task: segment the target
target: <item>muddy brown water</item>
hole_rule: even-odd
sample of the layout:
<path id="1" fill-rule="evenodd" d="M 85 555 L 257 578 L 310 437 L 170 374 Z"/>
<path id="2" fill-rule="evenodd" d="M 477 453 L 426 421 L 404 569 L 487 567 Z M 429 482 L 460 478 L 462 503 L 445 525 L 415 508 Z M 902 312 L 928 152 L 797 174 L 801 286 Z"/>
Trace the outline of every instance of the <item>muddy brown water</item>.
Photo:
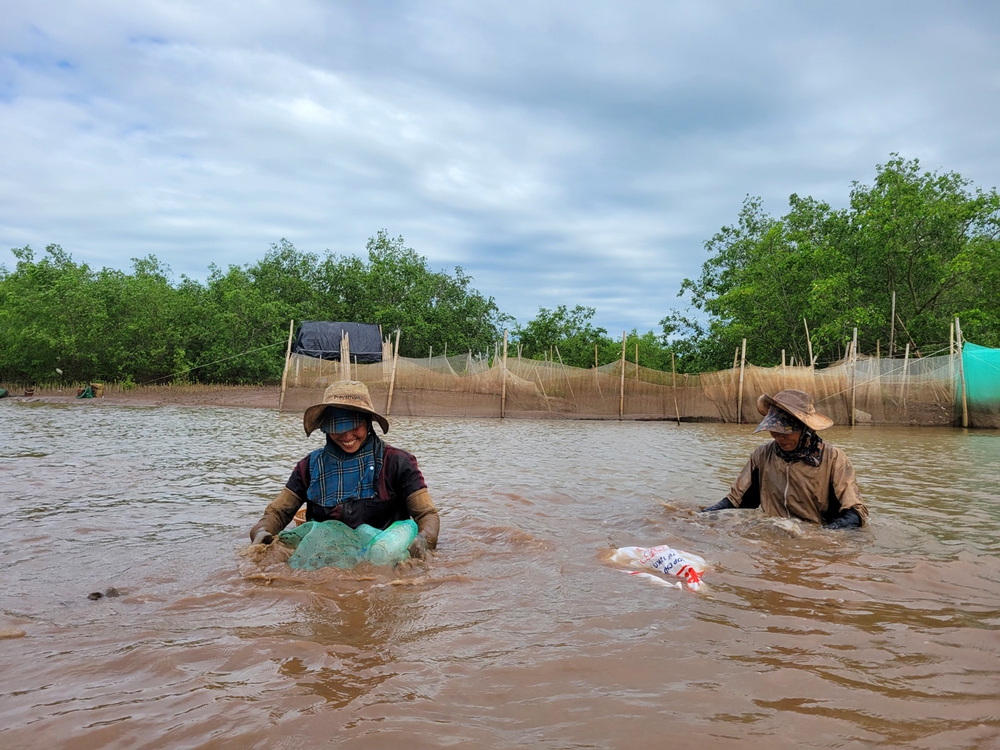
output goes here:
<path id="1" fill-rule="evenodd" d="M 442 546 L 431 564 L 409 571 L 293 572 L 277 560 L 248 553 L 246 533 L 299 458 L 320 442 L 303 436 L 298 417 L 257 410 L 3 404 L 0 413 L 0 748 L 538 747 L 555 748 L 703 747 L 1000 748 L 1000 433 L 927 428 L 833 428 L 826 437 L 848 450 L 873 517 L 870 529 L 844 533 L 770 520 L 753 511 L 697 515 L 695 508 L 718 500 L 759 439 L 737 425 L 396 419 L 388 440 L 416 454 L 442 514 Z M 611 546 L 665 544 L 702 555 L 711 564 L 701 593 L 653 586 L 606 563 Z M 111 587 L 122 595 L 93 601 L 87 595 Z"/>

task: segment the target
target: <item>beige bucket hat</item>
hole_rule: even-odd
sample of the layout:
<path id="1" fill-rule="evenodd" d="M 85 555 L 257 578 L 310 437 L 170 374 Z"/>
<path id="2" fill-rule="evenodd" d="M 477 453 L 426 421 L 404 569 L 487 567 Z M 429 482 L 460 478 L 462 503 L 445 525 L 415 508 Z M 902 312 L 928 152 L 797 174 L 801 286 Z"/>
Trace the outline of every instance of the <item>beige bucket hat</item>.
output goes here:
<path id="1" fill-rule="evenodd" d="M 792 389 L 787 389 L 777 393 L 772 397 L 766 394 L 760 396 L 757 401 L 757 408 L 760 414 L 766 416 L 772 405 L 792 415 L 813 430 L 823 430 L 833 425 L 833 420 L 826 416 L 817 412 L 811 395 L 803 391 Z"/>
<path id="2" fill-rule="evenodd" d="M 327 387 L 321 403 L 308 407 L 304 413 L 303 424 L 307 437 L 322 424 L 325 410 L 331 406 L 370 415 L 376 420 L 382 429 L 383 433 L 387 433 L 389 429 L 389 423 L 387 419 L 375 411 L 367 386 L 360 381 L 343 380 L 335 382 Z"/>

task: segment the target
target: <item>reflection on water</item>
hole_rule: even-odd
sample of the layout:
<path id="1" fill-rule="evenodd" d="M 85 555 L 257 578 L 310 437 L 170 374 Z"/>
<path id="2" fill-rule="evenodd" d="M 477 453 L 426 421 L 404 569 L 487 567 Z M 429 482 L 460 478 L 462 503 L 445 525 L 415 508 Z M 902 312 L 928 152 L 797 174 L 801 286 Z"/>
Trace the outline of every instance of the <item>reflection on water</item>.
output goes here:
<path id="1" fill-rule="evenodd" d="M 100 407 L 0 404 L 0 507 L 6 522 L 0 529 L 0 627 L 24 630 L 24 638 L 0 641 L 0 743 L 4 747 L 268 747 L 313 744 L 380 748 L 396 740 L 413 746 L 554 747 L 690 746 L 999 747 L 1000 613 L 1000 434 L 931 429 L 832 429 L 828 437 L 848 450 L 874 521 L 868 530 L 834 533 L 745 511 L 698 514 L 696 508 L 718 500 L 759 439 L 744 425 L 395 419 L 389 441 L 416 454 L 442 512 L 442 545 L 432 564 L 403 571 L 290 571 L 278 553 L 247 549 L 246 533 L 301 456 L 320 441 L 304 439 L 296 417 L 254 410 Z M 711 563 L 702 594 L 653 586 L 604 563 L 611 546 L 666 544 L 701 555 Z M 86 594 L 111 586 L 123 595 L 90 602 Z"/>

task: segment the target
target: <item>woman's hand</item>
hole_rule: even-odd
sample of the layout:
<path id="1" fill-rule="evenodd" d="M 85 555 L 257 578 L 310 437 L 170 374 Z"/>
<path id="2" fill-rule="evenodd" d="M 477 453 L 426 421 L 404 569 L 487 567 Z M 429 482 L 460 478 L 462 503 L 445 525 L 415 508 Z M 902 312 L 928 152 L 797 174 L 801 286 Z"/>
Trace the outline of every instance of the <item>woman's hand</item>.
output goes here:
<path id="1" fill-rule="evenodd" d="M 429 555 L 429 550 L 426 538 L 423 534 L 418 534 L 410 545 L 408 549 L 411 558 L 416 559 L 426 559 Z"/>

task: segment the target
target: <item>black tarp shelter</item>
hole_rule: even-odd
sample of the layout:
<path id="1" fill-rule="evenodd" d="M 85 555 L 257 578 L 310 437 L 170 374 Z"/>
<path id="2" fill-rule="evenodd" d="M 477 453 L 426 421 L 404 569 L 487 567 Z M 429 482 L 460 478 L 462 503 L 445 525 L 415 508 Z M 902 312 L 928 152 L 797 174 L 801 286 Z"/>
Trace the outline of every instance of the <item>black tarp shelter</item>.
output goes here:
<path id="1" fill-rule="evenodd" d="M 377 324 L 344 322 L 302 321 L 292 344 L 291 352 L 321 359 L 339 361 L 342 332 L 348 333 L 351 359 L 362 364 L 378 363 L 382 361 L 382 341 L 380 328 Z"/>

